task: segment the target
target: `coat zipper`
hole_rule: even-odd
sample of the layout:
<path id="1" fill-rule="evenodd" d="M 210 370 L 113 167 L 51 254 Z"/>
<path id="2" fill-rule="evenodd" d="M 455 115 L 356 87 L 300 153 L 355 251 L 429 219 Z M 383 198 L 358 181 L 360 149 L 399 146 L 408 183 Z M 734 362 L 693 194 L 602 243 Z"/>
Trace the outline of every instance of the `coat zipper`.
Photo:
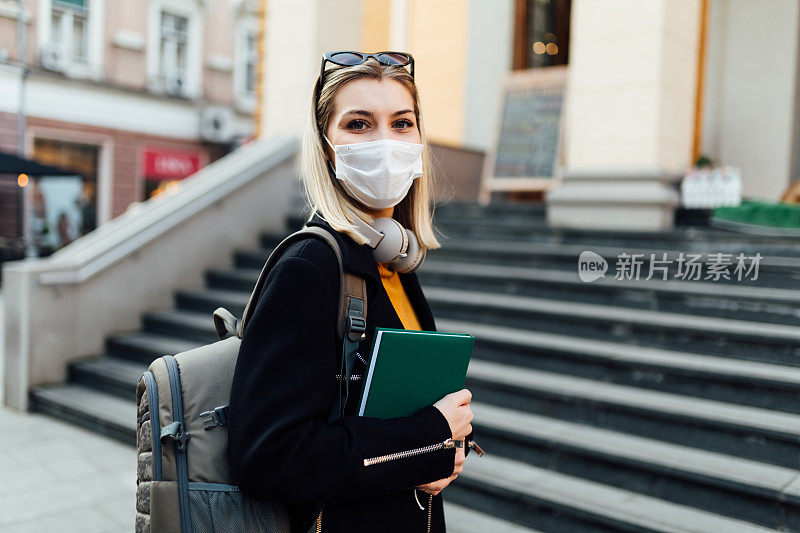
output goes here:
<path id="1" fill-rule="evenodd" d="M 456 441 L 451 437 L 441 442 L 422 447 L 389 454 L 366 459 L 363 460 L 364 466 L 368 466 L 392 460 L 416 455 L 427 452 L 445 448 L 452 448 L 458 446 L 463 446 L 463 441 L 460 440 Z"/>
<path id="2" fill-rule="evenodd" d="M 320 510 L 320 512 L 317 518 L 316 529 L 316 533 L 321 533 L 322 529 L 322 510 Z"/>
<path id="3" fill-rule="evenodd" d="M 432 506 L 432 502 L 433 494 L 429 494 L 428 514 L 427 521 L 427 533 L 430 533 L 431 527 Z"/>

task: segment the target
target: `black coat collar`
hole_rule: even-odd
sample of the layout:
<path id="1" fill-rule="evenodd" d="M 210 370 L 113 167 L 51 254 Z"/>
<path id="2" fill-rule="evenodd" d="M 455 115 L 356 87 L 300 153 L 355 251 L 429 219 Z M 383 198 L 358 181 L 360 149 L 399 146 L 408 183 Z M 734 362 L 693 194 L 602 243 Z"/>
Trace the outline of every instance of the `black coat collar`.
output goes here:
<path id="1" fill-rule="evenodd" d="M 391 324 L 381 324 L 387 327 L 403 328 L 402 322 L 394 309 L 381 281 L 379 270 L 371 248 L 366 244 L 360 245 L 346 234 L 335 230 L 332 226 L 317 213 L 304 225 L 322 227 L 330 232 L 338 242 L 341 250 L 343 268 L 347 271 L 363 277 L 367 280 L 368 293 L 375 295 L 370 300 L 377 298 L 385 310 L 393 316 Z M 434 317 L 420 285 L 416 272 L 398 274 L 408 298 L 420 323 L 422 330 L 429 331 L 436 331 Z M 370 315 L 368 304 L 368 320 Z"/>

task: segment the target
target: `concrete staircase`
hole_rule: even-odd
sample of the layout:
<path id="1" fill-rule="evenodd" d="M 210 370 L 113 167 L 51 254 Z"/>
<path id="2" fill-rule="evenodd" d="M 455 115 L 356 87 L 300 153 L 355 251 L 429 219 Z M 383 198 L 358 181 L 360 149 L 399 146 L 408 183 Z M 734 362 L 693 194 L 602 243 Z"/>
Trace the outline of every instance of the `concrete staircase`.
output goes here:
<path id="1" fill-rule="evenodd" d="M 451 204 L 436 209 L 436 226 L 446 234 L 442 249 L 431 252 L 418 274 L 441 331 L 469 332 L 477 338 L 467 382 L 473 396 L 475 438 L 488 453 L 469 458 L 463 474 L 445 490 L 448 530 L 458 532 L 609 532 L 613 531 L 674 532 L 800 531 L 800 245 L 789 237 L 759 237 L 705 228 L 683 228 L 656 233 L 562 230 L 546 227 L 542 207 L 499 203 L 487 206 Z M 303 216 L 289 218 L 285 234 L 261 236 L 262 249 L 237 251 L 232 269 L 208 270 L 205 287 L 175 292 L 175 308 L 144 313 L 141 330 L 108 336 L 104 354 L 71 364 L 68 383 L 38 388 L 30 394 L 33 407 L 135 445 L 135 386 L 142 371 L 154 358 L 216 340 L 210 312 L 221 305 L 240 315 L 268 253 L 282 237 L 303 225 Z M 620 252 L 674 255 L 680 253 L 761 253 L 758 280 L 681 281 L 660 279 L 616 280 L 614 260 Z M 610 261 L 606 278 L 584 284 L 577 276 L 577 255 L 588 248 Z"/>

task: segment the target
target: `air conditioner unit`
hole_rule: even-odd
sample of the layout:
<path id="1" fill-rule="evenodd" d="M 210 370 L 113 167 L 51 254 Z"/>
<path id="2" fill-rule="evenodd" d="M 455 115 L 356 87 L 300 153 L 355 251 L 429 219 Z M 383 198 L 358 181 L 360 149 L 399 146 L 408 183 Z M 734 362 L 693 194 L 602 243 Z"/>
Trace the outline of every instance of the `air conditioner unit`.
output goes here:
<path id="1" fill-rule="evenodd" d="M 40 50 L 40 62 L 42 67 L 47 70 L 62 72 L 67 68 L 67 59 L 63 53 L 60 43 L 54 42 L 49 42 Z"/>
<path id="2" fill-rule="evenodd" d="M 167 73 L 164 77 L 164 89 L 168 94 L 175 95 L 184 95 L 184 90 L 185 78 L 183 72 L 175 70 Z"/>
<path id="3" fill-rule="evenodd" d="M 200 123 L 200 135 L 202 139 L 213 142 L 222 143 L 229 143 L 233 140 L 235 133 L 234 118 L 234 113 L 230 108 L 222 106 L 208 106 L 201 112 Z"/>

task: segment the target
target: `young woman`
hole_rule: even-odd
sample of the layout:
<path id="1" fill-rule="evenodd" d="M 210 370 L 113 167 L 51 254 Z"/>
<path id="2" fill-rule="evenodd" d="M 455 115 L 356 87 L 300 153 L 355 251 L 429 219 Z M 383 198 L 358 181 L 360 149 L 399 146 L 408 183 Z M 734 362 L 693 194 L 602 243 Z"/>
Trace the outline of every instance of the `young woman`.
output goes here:
<path id="1" fill-rule="evenodd" d="M 292 531 L 440 533 L 446 531 L 440 492 L 461 473 L 472 439 L 471 392 L 465 389 L 455 392 L 407 417 L 384 419 L 356 416 L 360 380 L 353 379 L 343 416 L 328 425 L 327 416 L 338 393 L 342 343 L 336 333 L 340 281 L 337 258 L 328 245 L 315 237 L 290 245 L 269 274 L 243 337 L 233 381 L 230 404 L 229 453 L 233 476 L 245 496 L 287 501 Z M 366 279 L 367 318 L 365 336 L 360 342 L 352 375 L 362 376 L 375 326 L 436 331 L 434 319 L 414 272 L 427 249 L 440 247 L 431 227 L 431 190 L 430 163 L 413 73 L 413 58 L 403 53 L 360 54 L 339 52 L 324 54 L 300 154 L 305 195 L 312 209 L 307 225 L 317 225 L 330 231 L 341 247 L 344 269 Z M 416 261 L 378 262 L 367 235 L 359 229 L 354 217 L 371 224 L 378 217 L 392 218 L 415 235 L 419 250 Z M 363 460 L 412 450 L 416 451 L 366 465 Z M 457 445 L 420 451 L 451 438 Z"/>

